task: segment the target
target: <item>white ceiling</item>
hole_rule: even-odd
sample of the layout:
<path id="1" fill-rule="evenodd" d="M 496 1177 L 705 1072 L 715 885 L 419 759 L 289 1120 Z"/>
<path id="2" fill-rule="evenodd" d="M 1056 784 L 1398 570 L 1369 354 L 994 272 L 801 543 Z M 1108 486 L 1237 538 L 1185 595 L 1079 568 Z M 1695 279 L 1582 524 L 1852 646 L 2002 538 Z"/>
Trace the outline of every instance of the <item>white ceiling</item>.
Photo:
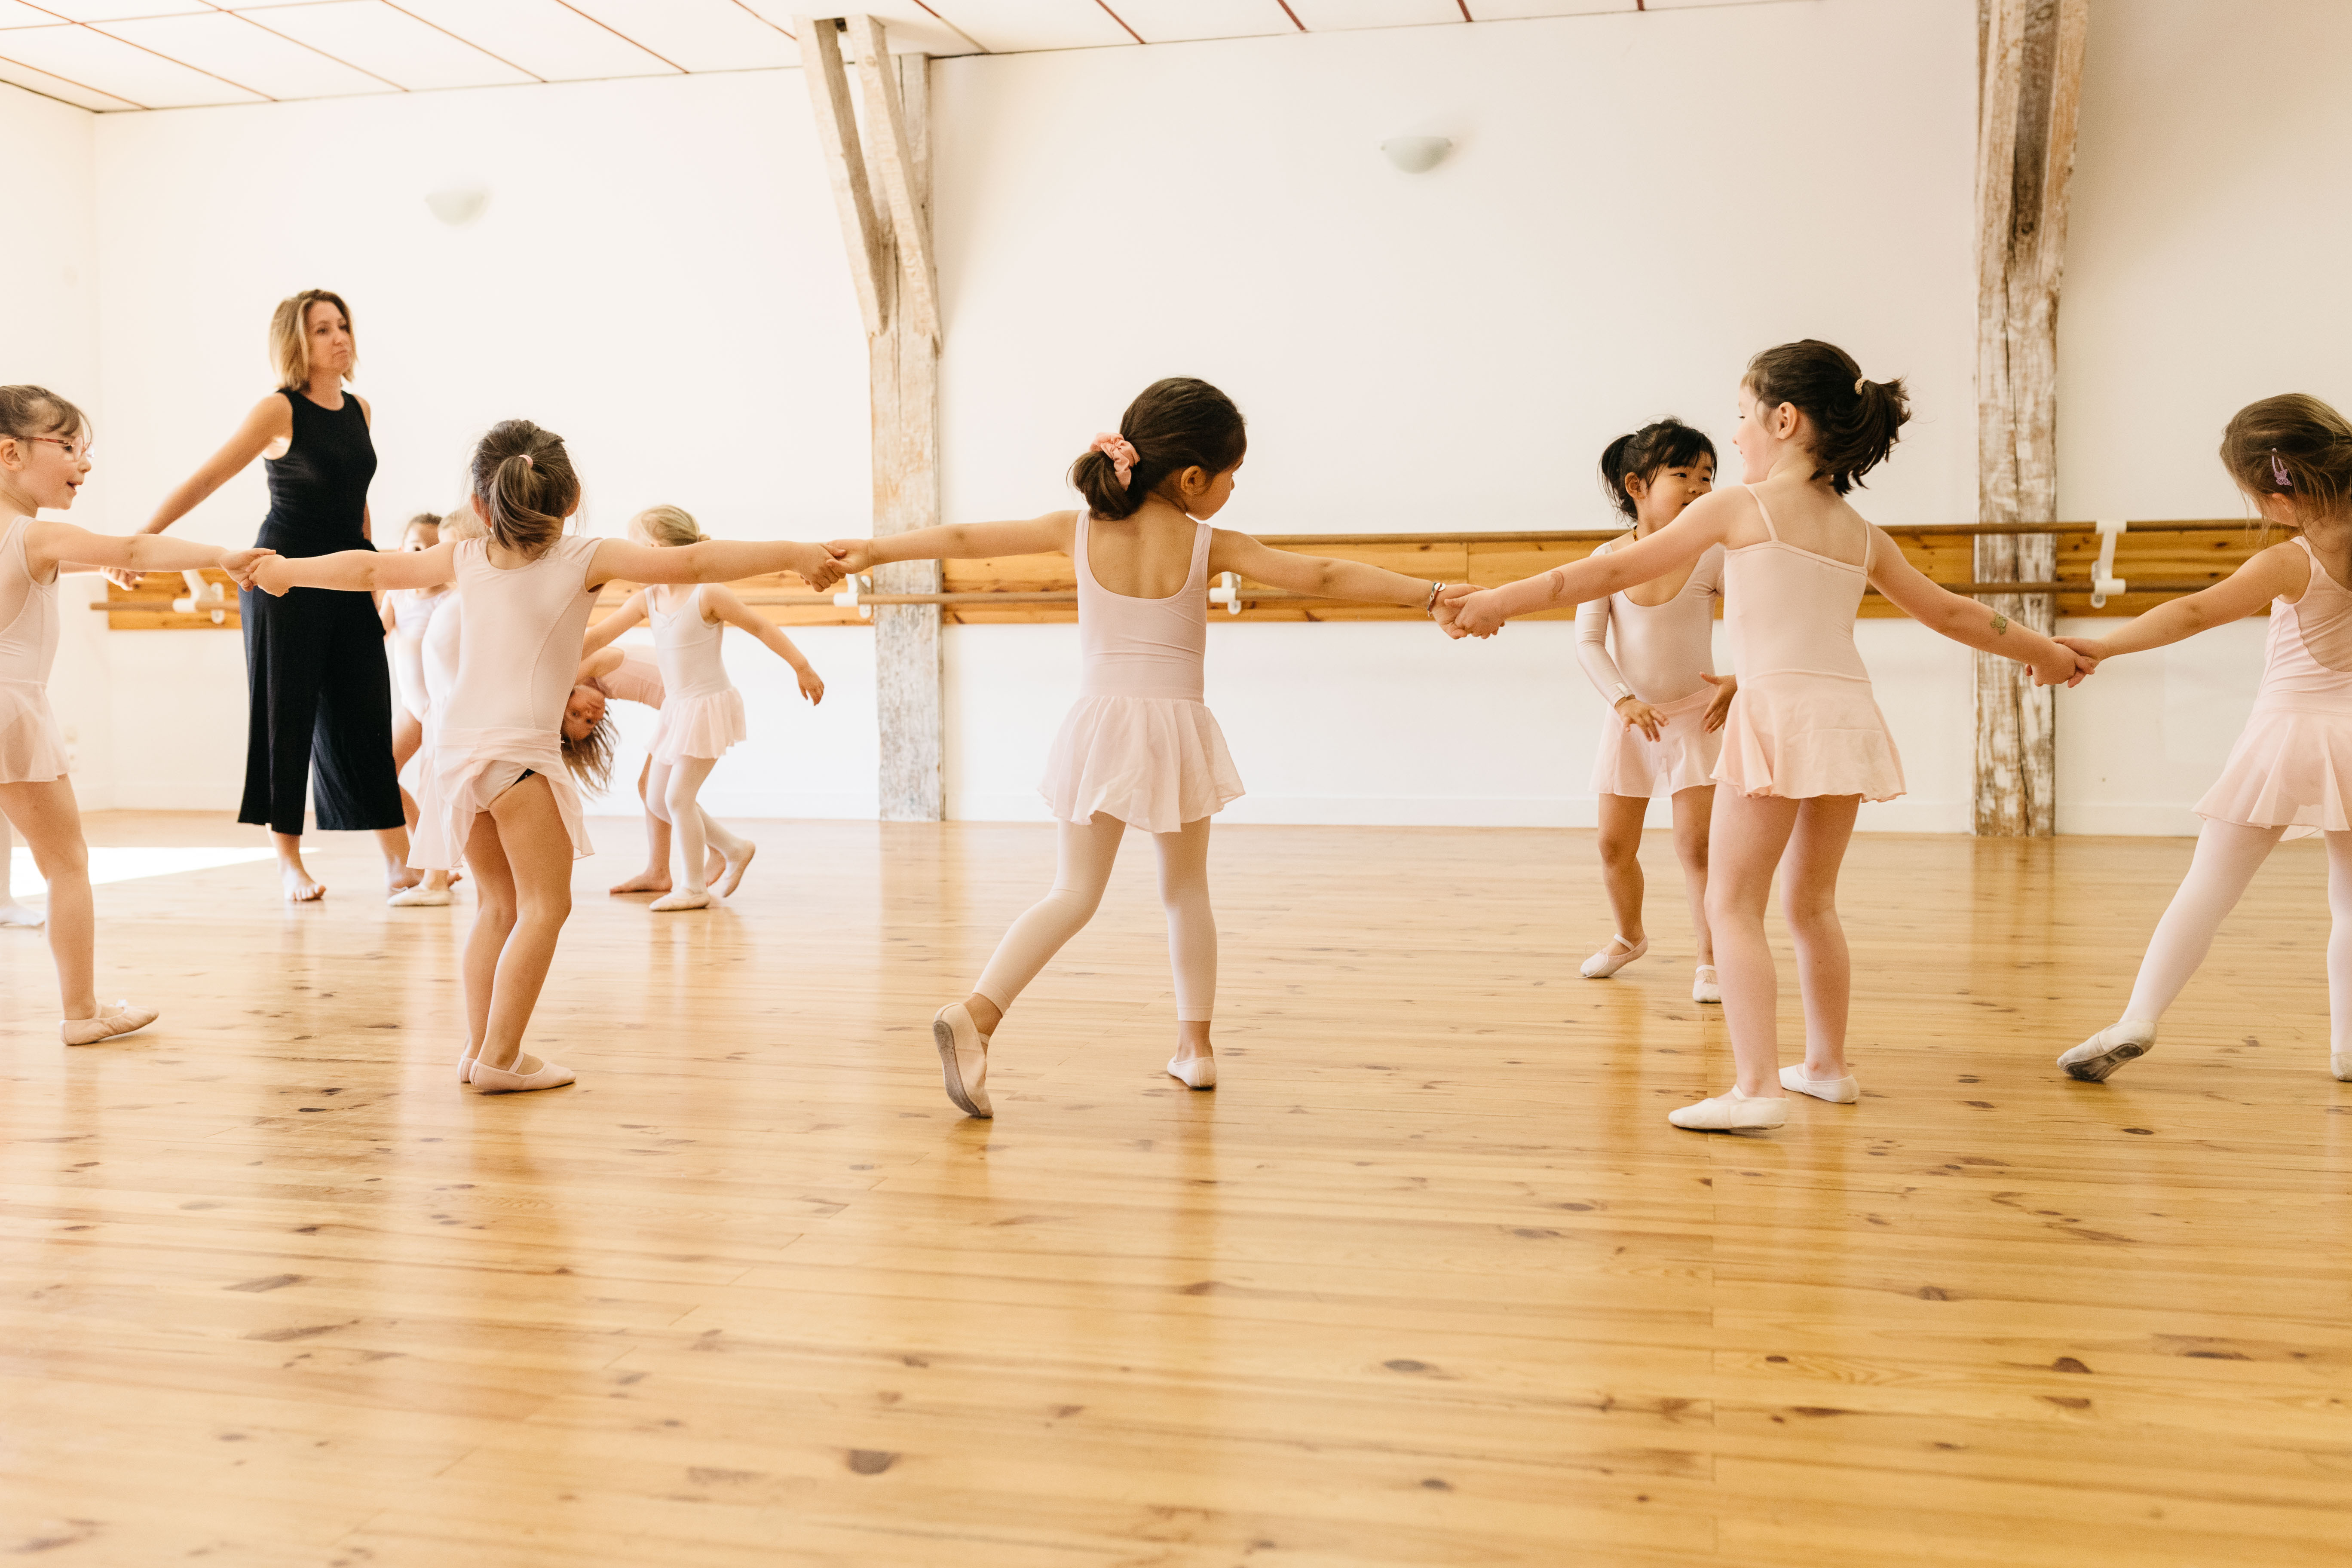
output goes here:
<path id="1" fill-rule="evenodd" d="M 840 0 L 0 0 L 0 80 L 92 110 L 112 111 L 495 85 L 792 67 L 799 63 L 794 12 L 850 8 Z M 1443 25 L 1604 12 L 1652 11 L 1759 0 L 863 0 L 856 8 L 887 18 L 897 47 L 942 55 L 1110 47 L 1353 28 Z"/>

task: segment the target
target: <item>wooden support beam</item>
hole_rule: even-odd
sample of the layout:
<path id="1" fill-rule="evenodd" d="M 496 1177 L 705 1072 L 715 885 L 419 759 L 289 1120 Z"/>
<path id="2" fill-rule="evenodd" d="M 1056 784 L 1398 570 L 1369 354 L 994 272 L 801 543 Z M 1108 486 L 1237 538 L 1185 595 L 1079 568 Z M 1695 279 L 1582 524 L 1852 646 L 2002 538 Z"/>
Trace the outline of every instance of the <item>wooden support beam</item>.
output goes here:
<path id="1" fill-rule="evenodd" d="M 1980 0 L 1980 127 L 1978 171 L 1979 516 L 1996 524 L 2055 515 L 2055 321 L 2061 281 L 2088 0 Z M 1979 653 L 1975 658 L 1976 753 L 1972 826 L 1979 836 L 2046 836 L 2054 832 L 2054 706 L 2052 689 L 2036 689 L 2023 665 Z M 1979 536 L 1974 542 L 1974 576 L 1983 582 L 2049 582 L 2057 575 L 2054 535 Z M 1991 598 L 1991 607 L 2019 623 L 2047 633 L 2054 624 L 2051 598 L 2020 594 Z"/>
<path id="2" fill-rule="evenodd" d="M 908 104 L 901 69 L 894 68 L 883 21 L 871 16 L 855 15 L 845 18 L 863 85 L 870 156 L 881 187 L 886 192 L 896 237 L 900 276 L 899 300 L 916 331 L 937 348 L 941 332 L 929 216 L 928 105 L 916 109 Z"/>
<path id="3" fill-rule="evenodd" d="M 840 47 L 840 33 L 834 19 L 795 18 L 795 28 L 803 54 L 803 70 L 823 155 L 825 160 L 849 257 L 853 282 L 866 333 L 871 337 L 883 331 L 885 289 L 887 272 L 894 263 L 887 235 L 875 205 Z"/>

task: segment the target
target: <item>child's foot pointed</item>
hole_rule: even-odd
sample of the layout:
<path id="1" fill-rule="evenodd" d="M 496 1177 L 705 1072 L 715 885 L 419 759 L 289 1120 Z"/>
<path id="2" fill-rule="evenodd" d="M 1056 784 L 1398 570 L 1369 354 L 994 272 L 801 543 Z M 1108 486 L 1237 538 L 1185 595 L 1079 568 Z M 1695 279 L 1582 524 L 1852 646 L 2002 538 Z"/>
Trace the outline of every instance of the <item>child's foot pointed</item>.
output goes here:
<path id="1" fill-rule="evenodd" d="M 2120 1022 L 2103 1030 L 2057 1058 L 2057 1064 L 2074 1079 L 2095 1082 L 2103 1081 L 2121 1067 L 2152 1050 L 2157 1028 L 2153 1023 Z"/>
<path id="2" fill-rule="evenodd" d="M 941 1060 L 944 1088 L 950 1099 L 970 1117 L 992 1118 L 992 1109 L 985 1086 L 990 1037 L 982 1036 L 966 1005 L 959 1002 L 941 1008 L 935 1016 L 933 1027 L 935 1045 Z"/>
<path id="3" fill-rule="evenodd" d="M 757 845 L 751 840 L 743 839 L 736 855 L 721 855 L 723 869 L 712 886 L 712 891 L 722 899 L 732 896 L 757 851 Z"/>

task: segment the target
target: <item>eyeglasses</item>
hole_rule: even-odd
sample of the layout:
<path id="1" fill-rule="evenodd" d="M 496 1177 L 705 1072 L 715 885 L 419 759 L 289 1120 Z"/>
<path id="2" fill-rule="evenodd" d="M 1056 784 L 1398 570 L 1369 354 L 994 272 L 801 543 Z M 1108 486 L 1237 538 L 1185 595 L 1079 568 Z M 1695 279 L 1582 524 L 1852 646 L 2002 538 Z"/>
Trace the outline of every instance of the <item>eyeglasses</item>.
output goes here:
<path id="1" fill-rule="evenodd" d="M 27 438 L 33 441 L 58 445 L 66 449 L 69 457 L 78 461 L 85 459 L 92 449 L 92 443 L 86 438 L 69 439 L 43 436 Z"/>

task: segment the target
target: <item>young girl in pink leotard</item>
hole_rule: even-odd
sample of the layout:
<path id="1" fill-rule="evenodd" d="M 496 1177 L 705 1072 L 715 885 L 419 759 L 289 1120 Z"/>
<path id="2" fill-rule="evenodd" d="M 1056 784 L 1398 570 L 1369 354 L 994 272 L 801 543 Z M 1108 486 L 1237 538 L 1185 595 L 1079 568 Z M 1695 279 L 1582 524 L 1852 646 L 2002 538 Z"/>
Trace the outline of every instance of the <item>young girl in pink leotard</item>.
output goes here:
<path id="1" fill-rule="evenodd" d="M 1723 551 L 1708 549 L 1688 571 L 1585 602 L 1576 615 L 1578 658 L 1614 713 L 1596 754 L 1593 780 L 1599 808 L 1598 842 L 1616 934 L 1580 966 L 1583 978 L 1609 978 L 1648 952 L 1643 912 L 1644 885 L 1638 856 L 1650 802 L 1662 795 L 1672 800 L 1674 838 L 1690 900 L 1696 950 L 1692 1000 L 1704 1004 L 1722 1001 L 1705 912 L 1708 827 L 1721 729 L 1738 682 L 1715 678 L 1712 658 L 1714 607 L 1721 599 Z M 1602 455 L 1600 477 L 1620 510 L 1636 522 L 1633 533 L 1599 547 L 1599 554 L 1646 539 L 1712 488 L 1716 449 L 1705 433 L 1670 417 L 1613 440 Z"/>
<path id="2" fill-rule="evenodd" d="M 1489 591 L 1456 591 L 1455 635 L 1492 636 L 1509 616 L 1612 593 L 1687 565 L 1718 544 L 1726 549 L 1727 617 L 1740 687 L 1727 721 L 1713 816 L 1707 906 L 1738 1072 L 1732 1089 L 1669 1113 L 1674 1125 L 1696 1130 L 1769 1129 L 1786 1121 L 1788 1089 L 1842 1104 L 1859 1099 L 1845 1051 L 1851 962 L 1833 903 L 1837 877 L 1861 801 L 1902 794 L 1900 762 L 1853 640 L 1853 621 L 1866 583 L 1916 619 L 1959 643 L 2031 663 L 2041 684 L 2074 681 L 2088 665 L 2066 647 L 1933 584 L 1843 499 L 1891 449 L 1909 412 L 1901 381 L 1869 383 L 1843 350 L 1811 339 L 1767 350 L 1751 360 L 1738 392 L 1744 484 L 1696 500 L 1673 522 L 1636 544 Z M 1763 921 L 1776 867 L 1802 979 L 1808 1034 L 1803 1065 L 1778 1070 L 1777 979 Z"/>
<path id="3" fill-rule="evenodd" d="M 90 469 L 89 421 L 73 404 L 38 385 L 0 385 L 0 814 L 26 837 L 37 868 L 47 882 L 47 926 L 62 1002 L 61 1037 L 67 1046 L 86 1046 L 146 1027 L 159 1014 L 124 1001 L 101 1007 L 95 990 L 93 905 L 87 847 L 68 768 L 67 744 L 47 700 L 47 685 L 61 637 L 59 581 L 63 570 L 177 571 L 218 567 L 245 584 L 253 564 L 271 552 L 258 548 L 235 552 L 143 534 L 129 538 L 97 535 L 63 521 L 37 520 L 39 510 L 69 509 Z M 8 845 L 0 837 L 0 903 L 5 903 Z"/>
<path id="4" fill-rule="evenodd" d="M 2292 537 L 2256 554 L 2223 583 L 2154 608 L 2102 638 L 2062 640 L 2094 660 L 2162 647 L 2271 606 L 2265 664 L 2251 716 L 2216 783 L 2196 806 L 2202 822 L 2191 867 L 2156 929 L 2120 1019 L 2057 1058 L 2074 1078 L 2098 1082 L 2154 1047 L 2158 1021 L 2205 957 L 2219 927 L 2282 836 L 2325 835 L 2333 927 L 2326 948 L 2333 1077 L 2352 1082 L 2352 423 L 2315 397 L 2291 394 L 2252 403 L 2231 419 L 2220 448 L 2224 466 L 2269 522 L 2293 531 Z"/>
<path id="5" fill-rule="evenodd" d="M 668 549 L 566 534 L 582 489 L 561 438 L 524 420 L 499 423 L 482 438 L 470 462 L 475 503 L 490 536 L 401 554 L 352 551 L 275 563 L 254 581 L 273 595 L 299 586 L 361 591 L 455 584 L 464 624 L 455 682 L 437 721 L 413 862 L 423 868 L 453 868 L 462 854 L 476 884 L 478 913 L 463 958 L 469 1041 L 459 1063 L 462 1079 L 487 1093 L 550 1089 L 574 1080 L 572 1070 L 523 1052 L 521 1041 L 571 907 L 571 861 L 591 852 L 579 800 L 561 755 L 560 731 L 595 591 L 614 576 L 640 583 L 719 582 L 792 570 L 820 589 L 838 580 L 841 570 L 821 545 L 712 542 Z"/>
<path id="6" fill-rule="evenodd" d="M 1158 848 L 1177 996 L 1178 1042 L 1166 1071 L 1195 1089 L 1216 1084 L 1210 1035 L 1218 950 L 1205 874 L 1211 816 L 1244 792 L 1216 721 L 1202 700 L 1208 576 L 1226 570 L 1276 588 L 1433 610 L 1436 584 L 1364 564 L 1293 554 L 1208 522 L 1228 501 L 1247 446 L 1244 417 L 1224 394 L 1199 380 L 1173 377 L 1151 384 L 1127 408 L 1118 434 L 1100 436 L 1070 473 L 1087 506 L 1024 521 L 943 527 L 832 544 L 848 572 L 900 560 L 987 557 L 1058 552 L 1071 556 L 1076 580 L 1084 683 L 1054 743 L 1040 788 L 1058 825 L 1058 866 L 1053 890 L 1013 924 L 969 997 L 939 1010 L 932 1027 L 948 1097 L 970 1116 L 993 1114 L 986 1082 L 991 1040 L 1015 998 L 1095 911 L 1128 826 L 1150 832 Z"/>

